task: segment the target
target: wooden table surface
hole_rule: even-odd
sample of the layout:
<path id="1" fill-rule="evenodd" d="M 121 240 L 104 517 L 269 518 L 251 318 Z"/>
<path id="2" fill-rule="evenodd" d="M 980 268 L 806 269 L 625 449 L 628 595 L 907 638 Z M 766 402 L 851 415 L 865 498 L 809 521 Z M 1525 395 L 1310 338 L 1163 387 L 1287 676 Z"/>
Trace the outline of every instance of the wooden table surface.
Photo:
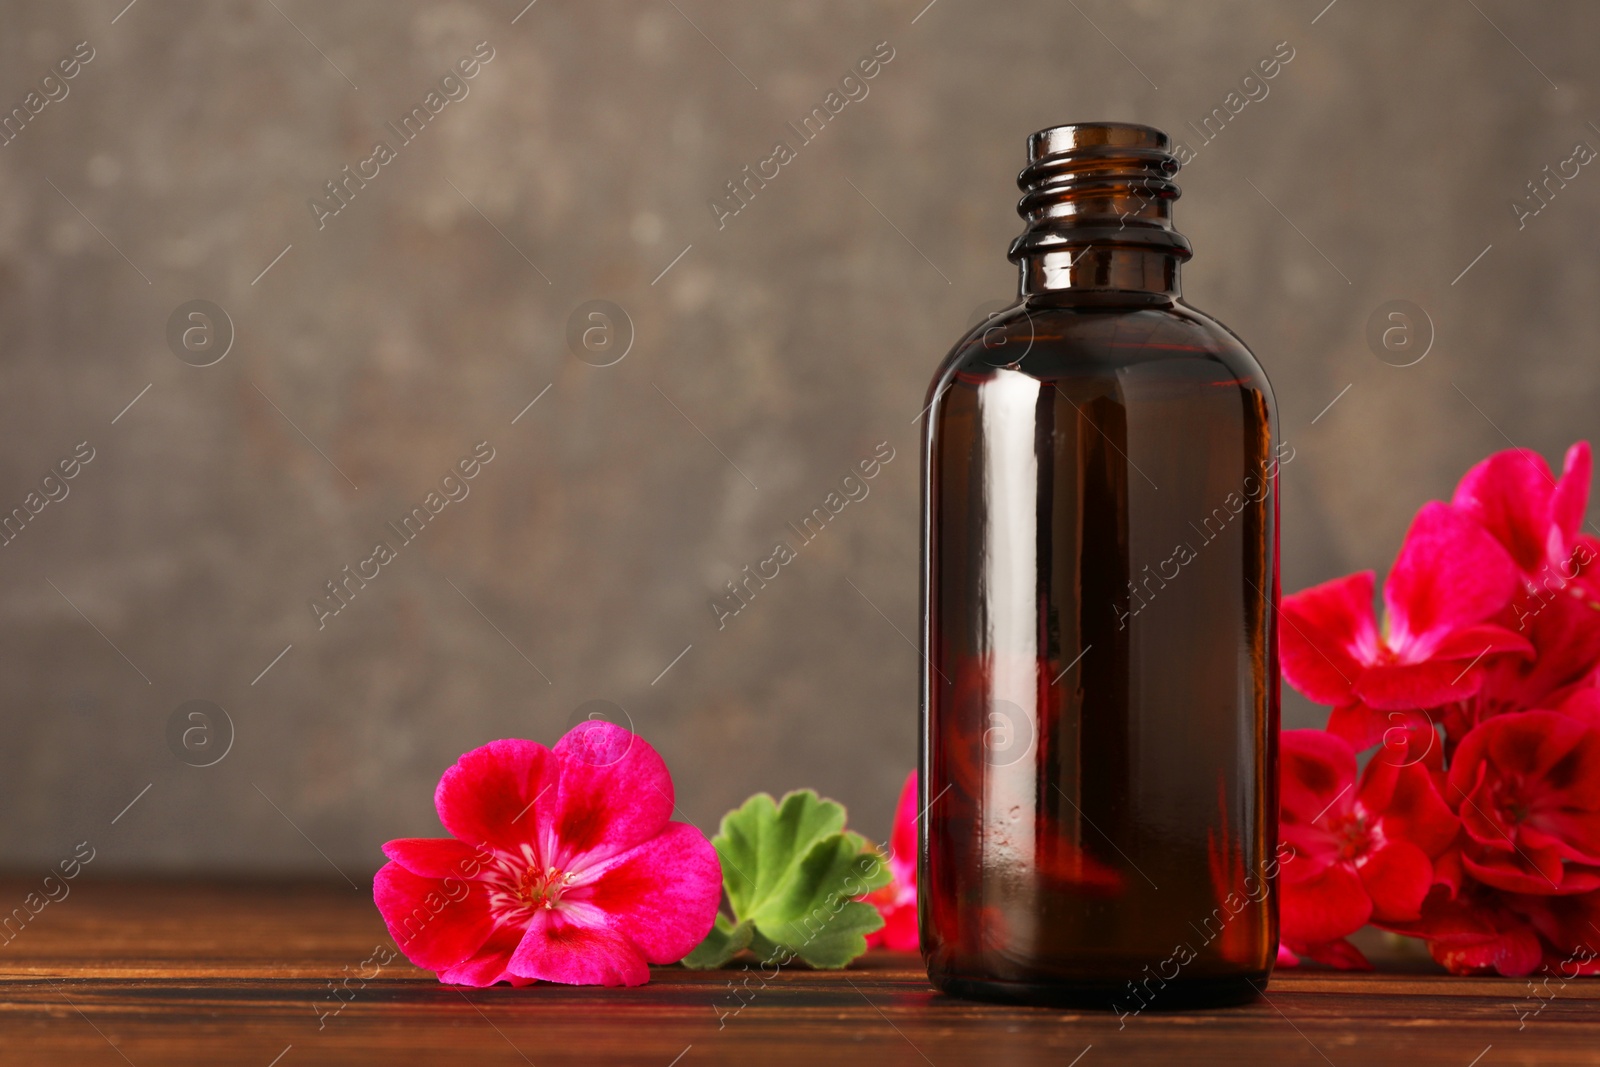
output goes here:
<path id="1" fill-rule="evenodd" d="M 1130 1017 L 1123 1029 L 1114 1015 L 971 1004 L 934 993 L 914 956 L 876 952 L 843 973 L 786 969 L 762 985 L 759 971 L 690 972 L 674 967 L 655 969 L 649 986 L 624 991 L 554 985 L 462 991 L 404 963 L 363 965 L 394 950 L 368 896 L 344 886 L 297 883 L 94 882 L 83 878 L 0 947 L 0 1064 L 300 1067 L 310 1064 L 646 1065 L 855 1063 L 865 1065 L 1051 1064 L 1090 1067 L 1105 1064 L 1446 1064 L 1456 1067 L 1600 1063 L 1600 979 L 1552 982 L 1533 993 L 1525 980 L 1451 978 L 1439 974 L 1279 972 L 1262 1001 L 1238 1009 Z M 3 881 L 0 913 L 20 904 L 36 883 Z"/>

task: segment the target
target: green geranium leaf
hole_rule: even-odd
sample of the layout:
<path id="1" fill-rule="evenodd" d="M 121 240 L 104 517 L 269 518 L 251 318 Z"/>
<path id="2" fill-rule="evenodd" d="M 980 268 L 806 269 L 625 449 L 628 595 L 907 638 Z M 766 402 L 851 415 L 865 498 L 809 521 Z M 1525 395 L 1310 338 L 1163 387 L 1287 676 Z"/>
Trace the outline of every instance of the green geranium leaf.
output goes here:
<path id="1" fill-rule="evenodd" d="M 755 929 L 748 923 L 733 923 L 726 916 L 718 914 L 712 931 L 702 943 L 682 960 L 683 965 L 692 969 L 710 969 L 723 966 L 749 946 Z"/>
<path id="2" fill-rule="evenodd" d="M 853 899 L 888 884 L 892 875 L 882 857 L 860 835 L 844 830 L 846 812 L 842 806 L 809 790 L 788 793 L 780 803 L 767 794 L 757 794 L 724 818 L 714 844 L 722 863 L 725 891 L 734 914 L 732 922 L 721 916 L 705 942 L 685 961 L 688 966 L 718 967 L 747 947 L 766 960 L 782 964 L 796 958 L 816 967 L 841 968 L 866 950 L 865 935 L 882 927 L 883 921 L 876 908 Z"/>
<path id="3" fill-rule="evenodd" d="M 720 832 L 712 841 L 722 860 L 725 885 L 734 914 L 742 919 L 758 916 L 771 898 L 786 888 L 794 868 L 798 867 L 812 847 L 842 832 L 847 814 L 842 805 L 819 798 L 815 792 L 808 790 L 788 793 L 780 805 L 767 793 L 756 794 L 722 820 Z"/>
<path id="4" fill-rule="evenodd" d="M 776 964 L 781 966 L 794 958 L 794 953 L 783 946 L 765 937 L 759 930 L 754 930 L 749 948 L 756 957 L 764 963 Z"/>
<path id="5" fill-rule="evenodd" d="M 794 868 L 786 882 L 767 900 L 759 911 L 747 917 L 764 937 L 792 951 L 811 966 L 842 967 L 867 950 L 864 935 L 883 927 L 883 919 L 875 906 L 852 899 L 889 883 L 892 874 L 880 856 L 857 834 L 842 831 L 816 842 Z"/>
<path id="6" fill-rule="evenodd" d="M 884 918 L 873 905 L 862 902 L 846 902 L 839 911 L 814 928 L 802 924 L 796 927 L 798 941 L 783 945 L 812 967 L 827 969 L 843 968 L 867 950 L 865 935 L 884 927 Z"/>

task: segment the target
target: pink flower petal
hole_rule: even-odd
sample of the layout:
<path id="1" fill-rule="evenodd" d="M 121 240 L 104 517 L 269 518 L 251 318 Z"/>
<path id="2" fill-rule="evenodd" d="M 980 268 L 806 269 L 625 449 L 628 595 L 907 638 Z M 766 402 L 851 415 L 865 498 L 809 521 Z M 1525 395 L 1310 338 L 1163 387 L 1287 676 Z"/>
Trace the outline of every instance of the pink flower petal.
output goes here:
<path id="1" fill-rule="evenodd" d="M 1472 662 L 1487 657 L 1506 654 L 1532 659 L 1536 652 L 1528 637 L 1494 624 L 1478 624 L 1453 629 L 1439 641 L 1432 654 L 1433 658 Z"/>
<path id="2" fill-rule="evenodd" d="M 1282 939 L 1295 951 L 1303 954 L 1312 946 L 1343 938 L 1357 930 L 1368 921 L 1372 913 L 1372 903 L 1357 873 L 1347 865 L 1328 866 L 1316 877 L 1296 884 L 1293 892 L 1284 893 L 1281 902 Z"/>
<path id="3" fill-rule="evenodd" d="M 1365 663 L 1377 655 L 1379 640 L 1373 604 L 1374 573 L 1366 571 L 1318 585 L 1281 600 L 1280 654 L 1283 676 L 1292 686 L 1315 702 L 1333 705 L 1349 704 L 1351 688 L 1361 675 Z"/>
<path id="4" fill-rule="evenodd" d="M 1431 645 L 1450 630 L 1476 624 L 1506 607 L 1518 587 L 1519 572 L 1507 550 L 1468 514 L 1435 500 L 1418 511 L 1383 589 L 1390 627 L 1389 644 L 1403 660 L 1425 656 Z"/>
<path id="5" fill-rule="evenodd" d="M 1317 945 L 1306 946 L 1303 950 L 1306 957 L 1320 963 L 1340 970 L 1361 971 L 1373 971 L 1374 967 L 1363 954 L 1344 938 Z"/>
<path id="6" fill-rule="evenodd" d="M 1600 660 L 1600 613 L 1590 602 L 1590 597 L 1579 596 L 1581 585 L 1556 578 L 1551 587 L 1519 598 L 1510 613 L 1518 630 L 1537 650 L 1537 657 L 1530 662 L 1498 667 L 1483 691 L 1520 707 L 1547 707 L 1557 702 L 1551 698 L 1566 688 L 1582 682 Z"/>
<path id="7" fill-rule="evenodd" d="M 510 960 L 524 933 L 522 928 L 511 925 L 503 925 L 495 930 L 488 940 L 476 953 L 457 965 L 440 971 L 438 976 L 441 983 L 474 987 L 489 987 L 503 980 L 518 987 L 532 984 L 536 980 L 513 974 L 508 970 Z"/>
<path id="8" fill-rule="evenodd" d="M 1588 866 L 1570 862 L 1564 865 L 1561 883 L 1561 894 L 1588 893 L 1600 888 L 1600 866 Z"/>
<path id="9" fill-rule="evenodd" d="M 472 880 L 450 881 L 421 877 L 392 862 L 381 868 L 374 877 L 374 900 L 396 945 L 414 965 L 436 971 L 454 966 L 472 956 L 486 941 L 494 927 L 483 883 Z"/>
<path id="10" fill-rule="evenodd" d="M 915 951 L 919 946 L 917 911 L 916 864 L 918 841 L 917 819 L 919 812 L 918 773 L 914 770 L 908 774 L 901 790 L 892 827 L 887 862 L 891 875 L 890 883 L 856 899 L 874 906 L 884 920 L 884 926 L 865 935 L 868 948 L 883 947 L 898 951 Z"/>
<path id="11" fill-rule="evenodd" d="M 540 814 L 555 803 L 553 788 L 557 764 L 549 750 L 533 741 L 505 738 L 465 753 L 445 772 L 436 791 L 435 802 L 440 819 L 451 834 L 470 844 L 485 844 L 505 852 L 519 852 L 523 844 L 532 841 Z"/>
<path id="12" fill-rule="evenodd" d="M 1280 887 L 1289 887 L 1318 878 L 1325 869 L 1332 864 L 1342 862 L 1342 838 L 1324 827 L 1301 823 L 1285 823 L 1280 825 L 1280 842 L 1290 850 L 1290 861 L 1282 863 L 1279 875 Z"/>
<path id="13" fill-rule="evenodd" d="M 1405 713 L 1398 710 L 1384 711 L 1359 703 L 1333 707 L 1324 730 L 1347 742 L 1353 750 L 1360 752 L 1382 743 L 1389 747 L 1386 739 L 1394 737 L 1410 723 Z"/>
<path id="14" fill-rule="evenodd" d="M 1564 955 L 1582 949 L 1585 956 L 1594 957 L 1596 950 L 1596 929 L 1600 927 L 1600 892 L 1590 892 L 1568 896 L 1527 896 L 1512 899 L 1512 906 L 1521 913 Z M 1563 975 L 1570 974 L 1573 961 L 1568 963 Z"/>
<path id="15" fill-rule="evenodd" d="M 1592 865 L 1600 863 L 1600 812 L 1588 810 L 1554 809 L 1537 811 L 1525 820 L 1521 828 L 1521 835 L 1530 849 L 1553 848 L 1565 859 Z"/>
<path id="16" fill-rule="evenodd" d="M 1514 893 L 1533 894 L 1555 894 L 1563 891 L 1563 872 L 1559 853 L 1551 849 L 1538 850 L 1524 847 L 1516 852 L 1492 852 L 1480 847 L 1473 854 L 1463 853 L 1462 862 L 1466 872 L 1484 885 Z"/>
<path id="17" fill-rule="evenodd" d="M 475 848 L 453 838 L 432 839 L 413 838 L 391 840 L 383 845 L 383 852 L 390 859 L 414 874 L 429 878 L 474 878 L 491 857 L 489 852 Z"/>
<path id="18" fill-rule="evenodd" d="M 1481 847 L 1511 854 L 1516 850 L 1515 828 L 1495 804 L 1493 788 L 1481 786 L 1463 795 L 1459 813 L 1463 828 L 1469 837 Z"/>
<path id="19" fill-rule="evenodd" d="M 913 770 L 907 777 L 900 794 L 891 831 L 889 863 L 897 880 L 914 887 L 916 883 L 916 861 L 918 846 L 917 817 L 919 813 L 919 801 L 918 774 Z"/>
<path id="20" fill-rule="evenodd" d="M 1530 973 L 1542 960 L 1542 947 L 1536 932 L 1527 922 L 1501 905 L 1497 895 L 1483 893 L 1480 889 L 1470 899 L 1464 894 L 1454 898 L 1435 890 L 1424 907 L 1422 918 L 1417 922 L 1384 924 L 1385 928 L 1427 940 L 1430 954 L 1453 974 L 1475 974 L 1493 972 L 1515 978 Z"/>
<path id="21" fill-rule="evenodd" d="M 1600 599 L 1600 583 L 1597 579 L 1597 563 L 1600 559 L 1600 539 L 1581 532 L 1573 540 L 1572 555 L 1566 563 L 1557 567 L 1557 575 L 1562 578 L 1573 576 L 1577 584 L 1586 594 L 1586 598 L 1591 601 Z"/>
<path id="22" fill-rule="evenodd" d="M 1587 508 L 1592 472 L 1592 464 L 1589 442 L 1579 441 L 1570 447 L 1565 457 L 1563 474 L 1550 498 L 1549 509 L 1550 533 L 1547 537 L 1547 554 L 1550 559 L 1565 562 L 1582 525 Z"/>
<path id="23" fill-rule="evenodd" d="M 1513 449 L 1495 453 L 1471 469 L 1460 482 L 1453 498 L 1454 505 L 1476 520 L 1508 550 L 1522 570 L 1531 573 L 1539 569 L 1546 557 L 1546 533 L 1550 511 L 1550 496 L 1555 481 L 1543 457 L 1529 450 Z"/>
<path id="24" fill-rule="evenodd" d="M 627 936 L 603 924 L 583 925 L 572 920 L 563 908 L 536 909 L 521 941 L 511 957 L 510 970 L 517 975 L 558 983 L 578 985 L 633 986 L 645 984 L 649 978 L 647 960 Z"/>
<path id="25" fill-rule="evenodd" d="M 1467 659 L 1446 659 L 1407 664 L 1386 664 L 1369 667 L 1353 688 L 1353 695 L 1377 710 L 1400 710 L 1437 706 L 1469 698 L 1477 692 L 1482 683 L 1482 676 Z"/>
<path id="26" fill-rule="evenodd" d="M 540 808 L 540 827 L 554 834 L 562 855 L 549 861 L 560 867 L 574 869 L 573 859 L 585 857 L 587 862 L 596 862 L 648 841 L 667 826 L 674 808 L 674 786 L 664 761 L 650 744 L 622 727 L 602 721 L 581 723 L 561 739 L 553 750 L 560 762 L 559 783 L 552 806 Z"/>
<path id="27" fill-rule="evenodd" d="M 1430 857 L 1437 857 L 1447 850 L 1459 837 L 1460 822 L 1437 789 L 1434 777 L 1422 762 L 1391 767 L 1376 759 L 1367 767 L 1367 775 L 1375 778 L 1393 775 L 1393 784 L 1381 806 L 1381 825 L 1385 838 L 1404 838 Z"/>
<path id="28" fill-rule="evenodd" d="M 1330 814 L 1337 818 L 1349 811 L 1355 799 L 1356 758 L 1350 746 L 1339 738 L 1319 730 L 1285 730 L 1280 736 L 1281 780 L 1281 808 L 1284 822 L 1300 823 L 1323 822 Z"/>
<path id="29" fill-rule="evenodd" d="M 587 885 L 574 886 L 562 899 L 584 902 L 608 914 L 613 929 L 630 939 L 651 964 L 676 963 L 691 951 L 710 933 L 721 898 L 722 874 L 716 850 L 696 827 L 673 821 L 661 834 L 615 859 Z"/>
<path id="30" fill-rule="evenodd" d="M 1372 901 L 1372 916 L 1375 921 L 1405 921 L 1417 919 L 1432 882 L 1432 865 L 1421 849 L 1404 840 L 1391 840 L 1368 853 L 1365 862 L 1358 868 L 1362 883 Z"/>
<path id="31" fill-rule="evenodd" d="M 1461 848 L 1457 847 L 1448 850 L 1434 860 L 1434 887 L 1441 888 L 1450 899 L 1454 899 L 1461 891 L 1466 876 Z"/>
<path id="32" fill-rule="evenodd" d="M 885 920 L 885 927 L 867 936 L 870 945 L 878 945 L 894 951 L 917 951 L 919 947 L 918 915 L 915 903 L 879 909 Z"/>
<path id="33" fill-rule="evenodd" d="M 1590 735 L 1589 729 L 1571 719 L 1552 712 L 1534 711 L 1517 715 L 1501 716 L 1479 727 L 1486 735 L 1488 757 L 1498 771 L 1542 779 L 1583 745 Z M 1565 790 L 1574 784 L 1569 770 L 1565 780 L 1547 782 L 1548 788 Z M 1463 746 L 1473 739 L 1470 734 Z"/>
<path id="34" fill-rule="evenodd" d="M 1543 949 L 1534 931 L 1526 928 L 1515 928 L 1478 943 L 1452 945 L 1434 941 L 1429 942 L 1429 953 L 1452 974 L 1465 975 L 1496 973 L 1508 977 L 1522 977 L 1530 974 L 1540 965 Z"/>
<path id="35" fill-rule="evenodd" d="M 1545 771 L 1543 784 L 1551 795 L 1552 803 L 1540 807 L 1549 807 L 1556 803 L 1565 808 L 1592 812 L 1600 808 L 1600 729 L 1586 725 L 1582 732 L 1562 757 Z M 1567 716 L 1557 716 L 1558 720 L 1576 721 Z"/>
<path id="36" fill-rule="evenodd" d="M 1562 714 L 1575 719 L 1591 727 L 1600 727 L 1600 689 L 1590 686 L 1579 688 L 1571 692 L 1562 702 L 1557 710 Z"/>

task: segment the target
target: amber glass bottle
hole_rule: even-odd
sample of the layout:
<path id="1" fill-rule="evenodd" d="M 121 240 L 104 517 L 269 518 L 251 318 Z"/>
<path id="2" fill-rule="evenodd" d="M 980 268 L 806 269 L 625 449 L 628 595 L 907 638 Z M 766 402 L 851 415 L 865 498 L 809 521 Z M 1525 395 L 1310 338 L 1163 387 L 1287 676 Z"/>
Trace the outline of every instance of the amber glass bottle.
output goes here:
<path id="1" fill-rule="evenodd" d="M 1251 1000 L 1264 985 L 1276 956 L 1277 798 L 1277 476 L 1276 403 L 1259 364 L 1231 331 L 1181 302 L 1178 269 L 1191 250 L 1169 221 L 1177 166 L 1164 133 L 1138 124 L 1094 123 L 1054 127 L 1031 136 L 1019 210 L 1027 225 L 1009 253 L 1021 270 L 1021 302 L 970 331 L 942 363 L 931 385 L 924 430 L 921 943 L 932 983 L 952 995 L 1109 1008 L 1120 1013 Z"/>

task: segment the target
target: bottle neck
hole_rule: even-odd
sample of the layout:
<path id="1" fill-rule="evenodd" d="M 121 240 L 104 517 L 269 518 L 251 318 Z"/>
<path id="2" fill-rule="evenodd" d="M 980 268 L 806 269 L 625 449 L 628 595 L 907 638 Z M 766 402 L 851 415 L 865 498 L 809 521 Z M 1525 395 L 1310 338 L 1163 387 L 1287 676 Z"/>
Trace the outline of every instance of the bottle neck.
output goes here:
<path id="1" fill-rule="evenodd" d="M 1162 249 L 1109 246 L 1089 246 L 1031 253 L 1018 258 L 1020 278 L 1019 291 L 1022 299 L 1037 303 L 1104 302 L 1165 303 L 1181 297 L 1179 266 L 1184 257 Z"/>
<path id="2" fill-rule="evenodd" d="M 1123 123 L 1078 123 L 1044 129 L 1029 138 L 1028 162 L 1017 178 L 1022 195 L 1017 207 L 1025 229 L 1011 244 L 1008 257 L 1020 266 L 1020 295 L 1030 303 L 1157 304 L 1179 299 L 1179 264 L 1192 254 L 1187 240 L 1172 227 L 1171 205 L 1182 193 L 1172 179 L 1179 167 L 1168 136 L 1152 127 Z"/>

